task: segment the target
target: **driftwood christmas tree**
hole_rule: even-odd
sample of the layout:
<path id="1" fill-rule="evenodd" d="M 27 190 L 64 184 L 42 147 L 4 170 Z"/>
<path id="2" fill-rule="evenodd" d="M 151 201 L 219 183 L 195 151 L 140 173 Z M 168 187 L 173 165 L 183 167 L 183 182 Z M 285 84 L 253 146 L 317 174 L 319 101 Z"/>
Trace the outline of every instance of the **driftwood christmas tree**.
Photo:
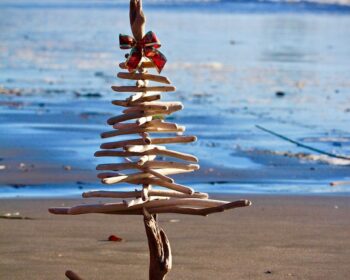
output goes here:
<path id="1" fill-rule="evenodd" d="M 170 86 L 170 80 L 166 77 L 148 72 L 155 69 L 160 74 L 166 62 L 165 56 L 158 50 L 161 45 L 155 34 L 150 31 L 144 35 L 145 17 L 142 10 L 141 0 L 130 0 L 130 20 L 133 37 L 125 35 L 120 35 L 120 48 L 125 49 L 132 49 L 125 62 L 120 64 L 120 68 L 127 70 L 117 74 L 119 78 L 137 81 L 135 86 L 112 86 L 112 89 L 120 94 L 127 93 L 134 93 L 129 97 L 123 100 L 113 100 L 112 104 L 124 107 L 123 114 L 108 119 L 108 124 L 113 126 L 113 130 L 102 133 L 101 138 L 109 138 L 125 135 L 134 134 L 138 136 L 129 140 L 108 142 L 101 145 L 101 150 L 94 154 L 98 157 L 124 157 L 124 162 L 97 165 L 97 170 L 103 171 L 97 175 L 104 184 L 127 183 L 140 186 L 134 191 L 127 192 L 107 191 L 94 191 L 83 193 L 83 197 L 100 197 L 129 199 L 121 202 L 100 204 L 85 204 L 67 208 L 50 208 L 49 211 L 54 214 L 64 214 L 73 215 L 90 213 L 142 215 L 147 235 L 150 253 L 150 260 L 149 279 L 155 280 L 164 279 L 172 265 L 171 251 L 169 242 L 166 235 L 157 222 L 156 215 L 162 213 L 173 213 L 205 216 L 209 214 L 239 207 L 249 206 L 252 202 L 245 200 L 231 202 L 208 199 L 208 194 L 196 192 L 191 188 L 174 182 L 169 175 L 195 171 L 199 168 L 198 161 L 195 156 L 167 149 L 160 144 L 187 143 L 196 141 L 196 136 L 180 136 L 186 128 L 177 124 L 164 121 L 160 116 L 166 116 L 182 109 L 183 105 L 179 102 L 160 102 L 162 92 L 174 92 L 176 87 Z M 73 272 L 67 270 L 66 275 L 69 279 L 82 279 Z M 150 86 L 148 82 L 156 82 L 164 85 Z M 166 133 L 167 137 L 153 136 L 157 133 Z"/>

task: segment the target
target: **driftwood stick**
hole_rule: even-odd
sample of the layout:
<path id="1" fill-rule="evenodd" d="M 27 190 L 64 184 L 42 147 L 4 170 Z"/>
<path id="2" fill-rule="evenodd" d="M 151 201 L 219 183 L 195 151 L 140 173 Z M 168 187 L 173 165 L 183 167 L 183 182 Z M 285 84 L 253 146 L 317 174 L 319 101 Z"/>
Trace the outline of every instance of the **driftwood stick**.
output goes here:
<path id="1" fill-rule="evenodd" d="M 132 152 L 144 152 L 152 149 L 156 146 L 154 145 L 130 145 L 132 146 L 127 146 L 123 147 L 125 151 Z"/>
<path id="2" fill-rule="evenodd" d="M 176 107 L 170 108 L 166 110 L 154 110 L 140 111 L 132 112 L 112 117 L 107 120 L 108 125 L 113 125 L 116 123 L 135 119 L 145 117 L 157 115 L 168 115 L 173 113 L 179 110 L 182 110 L 180 106 Z"/>
<path id="3" fill-rule="evenodd" d="M 127 113 L 128 111 L 125 110 L 132 110 L 136 111 L 145 110 L 168 110 L 169 108 L 169 106 L 165 104 L 152 104 L 152 102 L 144 102 L 139 104 L 135 104 L 132 106 L 128 106 L 128 109 L 124 110 L 123 113 Z"/>
<path id="4" fill-rule="evenodd" d="M 136 152 L 114 151 L 99 151 L 95 153 L 95 156 L 109 156 L 122 157 L 141 156 L 139 157 L 146 155 L 158 155 L 177 158 L 180 159 L 193 162 L 198 162 L 198 160 L 196 157 L 189 154 L 179 152 L 165 149 L 161 149 L 157 147 L 154 148 L 143 152 Z M 101 144 L 101 148 L 110 149 L 114 149 L 114 147 L 113 143 L 106 143 L 102 145 Z"/>
<path id="5" fill-rule="evenodd" d="M 155 68 L 155 66 L 152 61 L 143 61 L 140 65 L 139 67 L 142 68 Z M 127 69 L 126 65 L 123 61 L 123 63 L 120 63 L 119 66 L 121 69 Z"/>
<path id="6" fill-rule="evenodd" d="M 144 145 L 151 144 L 151 142 L 150 138 L 142 138 L 140 139 L 135 139 L 119 141 L 107 143 L 105 143 L 100 146 L 102 150 L 103 149 L 114 149 L 123 147 L 127 145 Z M 96 157 L 96 152 L 95 155 Z"/>
<path id="7" fill-rule="evenodd" d="M 102 183 L 107 184 L 114 184 L 122 182 L 126 182 L 133 181 L 146 178 L 152 178 L 154 175 L 150 173 L 145 173 L 143 172 L 130 174 L 126 175 L 117 173 L 107 172 L 105 173 L 100 173 L 96 176 L 101 179 L 102 179 Z M 158 169 L 157 172 L 163 175 L 167 175 L 191 172 L 192 170 L 175 169 L 171 168 L 166 168 L 164 169 Z"/>
<path id="8" fill-rule="evenodd" d="M 69 270 L 65 272 L 65 275 L 68 279 L 73 280 L 83 280 L 83 278 L 79 277 L 77 274 L 72 271 Z"/>
<path id="9" fill-rule="evenodd" d="M 134 128 L 145 127 L 141 125 L 136 123 L 118 123 L 114 125 L 114 128 L 119 130 L 128 129 Z"/>
<path id="10" fill-rule="evenodd" d="M 139 98 L 136 100 L 132 101 L 130 97 L 125 99 L 126 100 L 113 100 L 111 103 L 114 105 L 126 107 L 131 107 L 138 106 L 142 107 L 143 106 L 153 105 L 160 106 L 169 106 L 184 105 L 180 102 L 176 102 L 156 101 L 161 98 L 160 94 L 150 93 L 146 93 L 148 94 L 141 94 Z"/>
<path id="11" fill-rule="evenodd" d="M 171 82 L 167 77 L 163 76 L 150 74 L 144 73 L 135 73 L 121 72 L 117 74 L 117 77 L 124 79 L 137 80 L 148 80 L 163 83 L 167 84 L 171 84 Z"/>
<path id="12" fill-rule="evenodd" d="M 142 1 L 140 0 L 131 0 L 130 3 L 129 13 L 130 23 L 131 29 L 133 34 L 136 41 L 140 41 L 143 38 L 144 34 L 146 18 L 143 12 L 142 7 Z"/>
<path id="13" fill-rule="evenodd" d="M 330 153 L 326 151 L 317 148 L 311 147 L 313 146 L 306 145 L 302 143 L 275 132 L 267 129 L 261 126 L 257 125 L 256 126 L 257 128 L 270 134 L 280 138 L 284 140 L 294 144 L 298 146 L 315 152 L 335 158 L 347 160 L 350 160 L 350 157 L 341 155 L 333 154 L 335 153 Z"/>
<path id="14" fill-rule="evenodd" d="M 172 113 L 183 109 L 184 107 L 181 103 L 179 104 L 170 104 L 165 106 L 165 105 L 153 105 L 141 106 L 145 103 L 141 103 L 140 106 L 133 106 L 123 110 L 122 113 L 125 114 L 136 112 L 146 113 L 147 112 L 159 112 L 159 114 L 167 114 L 165 113 L 160 113 L 163 112 L 170 112 Z"/>
<path id="15" fill-rule="evenodd" d="M 123 203 L 97 204 L 92 204 L 80 205 L 72 207 L 67 207 L 49 208 L 49 212 L 55 214 L 63 214 L 74 215 L 92 213 L 117 214 L 140 215 L 142 214 L 142 209 L 145 208 L 152 214 L 163 213 L 173 213 L 193 215 L 199 215 L 206 216 L 213 213 L 222 212 L 226 210 L 243 207 L 250 206 L 251 202 L 248 200 L 240 200 L 232 202 L 220 201 L 214 201 L 211 203 L 204 199 L 180 199 L 158 200 L 149 201 L 144 203 L 129 207 L 128 207 Z M 205 202 L 203 203 L 186 203 L 185 200 L 195 200 Z M 181 206 L 192 206 L 192 207 L 179 207 Z M 194 206 L 201 208 L 192 208 Z M 176 201 L 182 201 L 179 203 Z"/>
<path id="16" fill-rule="evenodd" d="M 166 200 L 155 200 L 147 201 L 141 204 L 137 204 L 133 206 L 128 207 L 125 203 L 115 203 L 93 204 L 85 204 L 77 205 L 72 207 L 68 207 L 50 208 L 55 214 L 68 214 L 72 215 L 92 213 L 103 213 L 123 211 L 135 209 L 141 209 L 144 207 L 150 208 L 163 207 L 184 206 L 199 207 L 203 208 L 206 207 L 215 207 L 222 206 L 229 203 L 225 201 L 204 199 L 190 198 L 184 198 L 182 199 L 176 198 L 172 199 Z"/>
<path id="17" fill-rule="evenodd" d="M 152 128 L 156 128 L 173 129 L 177 129 L 182 126 L 180 126 L 175 123 L 165 122 L 163 120 L 157 119 L 152 120 L 152 118 L 150 118 L 150 120 L 142 124 L 138 123 L 118 123 L 113 126 L 116 129 L 122 129 L 141 128 L 146 128 L 144 127 Z"/>
<path id="18" fill-rule="evenodd" d="M 130 105 L 137 104 L 144 102 L 149 102 L 153 101 L 158 100 L 162 97 L 161 96 L 160 94 L 152 93 L 145 93 L 147 94 L 143 94 L 138 98 L 137 99 L 133 96 L 132 96 L 128 98 L 129 100 Z"/>
<path id="19" fill-rule="evenodd" d="M 194 142 L 197 140 L 196 136 L 177 136 L 175 137 L 154 138 L 152 139 L 147 137 L 145 138 L 120 141 L 107 143 L 102 144 L 101 147 L 103 149 L 112 149 L 119 148 L 123 147 L 127 145 L 148 145 L 152 144 L 157 145 L 162 144 L 183 143 L 187 143 Z"/>
<path id="20" fill-rule="evenodd" d="M 140 198 L 142 195 L 142 191 L 135 190 L 135 191 L 124 192 L 112 191 L 94 191 L 84 192 L 81 197 L 88 198 L 96 197 L 105 198 Z M 170 191 L 158 190 L 150 189 L 152 190 L 148 190 L 148 195 L 151 196 L 165 197 L 184 198 L 197 198 L 206 199 L 209 197 L 207 193 L 194 192 L 193 194 L 187 194 L 175 191 Z"/>
<path id="21" fill-rule="evenodd" d="M 176 207 L 178 206 L 170 207 L 169 207 L 147 208 L 149 212 L 153 214 L 168 213 L 184 214 L 189 215 L 195 215 L 206 216 L 213 213 L 222 212 L 226 210 L 237 208 L 250 206 L 251 202 L 247 200 L 238 200 L 240 201 L 230 202 L 221 206 L 203 208 L 203 209 L 184 207 Z"/>
<path id="22" fill-rule="evenodd" d="M 101 134 L 102 138 L 106 138 L 115 136 L 133 134 L 141 133 L 145 132 L 152 133 L 171 133 L 184 132 L 186 129 L 182 126 L 177 127 L 179 128 L 171 128 L 151 127 L 147 127 L 137 126 L 139 127 L 134 127 L 126 129 L 121 129 L 105 132 Z M 112 127 L 116 128 L 116 124 Z"/>
<path id="23" fill-rule="evenodd" d="M 109 191 L 105 191 L 99 190 L 101 191 L 91 191 L 82 193 L 82 197 L 85 198 L 99 197 L 102 198 L 130 198 L 134 197 L 137 198 L 141 197 L 141 191 L 139 190 L 124 192 Z"/>
<path id="24" fill-rule="evenodd" d="M 139 92 L 173 92 L 177 89 L 173 86 L 154 86 L 146 87 L 128 86 L 113 86 L 111 87 L 113 91 L 122 93 Z"/>
<path id="25" fill-rule="evenodd" d="M 195 136 L 175 136 L 177 137 L 159 138 L 154 138 L 150 140 L 152 145 L 153 144 L 155 145 L 162 144 L 181 143 L 183 143 L 195 142 L 197 139 L 197 137 Z"/>
<path id="26" fill-rule="evenodd" d="M 156 101 L 152 101 L 151 99 L 152 102 L 149 101 L 135 102 L 130 103 L 128 98 L 124 100 L 114 100 L 113 99 L 112 104 L 119 106 L 128 107 L 146 107 L 147 109 L 147 106 L 164 106 L 164 109 L 169 106 L 173 106 L 184 105 L 180 102 L 176 102 Z M 146 95 L 148 96 L 142 95 L 143 98 L 148 97 L 156 97 L 160 95 L 158 94 L 154 95 Z"/>
<path id="27" fill-rule="evenodd" d="M 144 223 L 147 236 L 150 255 L 149 275 L 149 279 L 154 280 L 161 280 L 165 279 L 166 274 L 171 270 L 172 266 L 172 258 L 170 244 L 168 239 L 164 231 L 159 226 L 155 218 L 145 209 L 143 209 Z"/>

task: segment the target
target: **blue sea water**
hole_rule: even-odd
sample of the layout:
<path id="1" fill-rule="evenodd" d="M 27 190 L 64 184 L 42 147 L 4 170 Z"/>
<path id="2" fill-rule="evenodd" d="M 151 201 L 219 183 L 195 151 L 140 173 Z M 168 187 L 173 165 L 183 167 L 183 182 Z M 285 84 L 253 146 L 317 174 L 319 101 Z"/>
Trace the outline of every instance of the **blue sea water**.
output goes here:
<path id="1" fill-rule="evenodd" d="M 340 1 L 155 1 L 144 1 L 144 9 L 148 19 L 147 28 L 156 32 L 162 42 L 162 50 L 169 59 L 163 74 L 170 77 L 177 88 L 176 94 L 166 96 L 166 100 L 181 100 L 186 109 L 175 114 L 172 120 L 186 126 L 188 134 L 198 135 L 199 141 L 195 144 L 173 148 L 196 154 L 205 168 L 225 171 L 225 175 L 203 176 L 202 180 L 188 178 L 183 181 L 203 191 L 220 192 L 280 193 L 349 193 L 350 187 L 346 184 L 333 189 L 328 185 L 332 181 L 350 181 L 349 162 L 323 157 L 277 138 L 257 129 L 258 124 L 325 151 L 345 155 L 350 155 L 350 47 L 350 6 Z M 115 97 L 109 86 L 120 82 L 115 78 L 117 62 L 122 60 L 124 53 L 118 49 L 117 34 L 129 32 L 127 1 L 12 1 L 0 0 L 0 90 L 13 90 L 21 95 L 0 95 L 0 144 L 8 151 L 19 150 L 23 153 L 15 156 L 11 153 L 0 154 L 0 165 L 9 165 L 13 172 L 20 161 L 29 164 L 45 161 L 59 165 L 70 165 L 92 171 L 101 160 L 92 157 L 102 140 L 97 135 L 106 129 L 105 119 L 121 111 L 108 103 Z M 58 185 L 32 185 L 25 188 L 12 188 L 3 178 L 0 196 L 35 195 L 60 194 L 65 196 L 81 191 L 73 181 Z M 96 182 L 87 183 L 84 188 L 103 188 Z M 281 97 L 275 92 L 284 92 Z"/>

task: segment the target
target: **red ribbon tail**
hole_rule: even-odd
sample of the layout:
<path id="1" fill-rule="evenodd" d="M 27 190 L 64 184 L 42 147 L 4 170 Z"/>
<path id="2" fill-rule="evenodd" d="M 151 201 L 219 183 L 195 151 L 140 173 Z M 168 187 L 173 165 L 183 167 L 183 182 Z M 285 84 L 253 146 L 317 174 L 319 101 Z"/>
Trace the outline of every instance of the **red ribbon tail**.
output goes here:
<path id="1" fill-rule="evenodd" d="M 127 66 L 129 72 L 131 72 L 135 71 L 138 67 L 141 61 L 142 57 L 142 56 L 141 52 L 140 52 L 134 48 L 135 49 L 132 49 L 130 53 L 126 62 L 126 66 Z"/>
<path id="2" fill-rule="evenodd" d="M 165 65 L 167 61 L 166 57 L 159 51 L 154 51 L 151 57 L 148 57 L 154 64 L 159 74 L 161 72 Z"/>

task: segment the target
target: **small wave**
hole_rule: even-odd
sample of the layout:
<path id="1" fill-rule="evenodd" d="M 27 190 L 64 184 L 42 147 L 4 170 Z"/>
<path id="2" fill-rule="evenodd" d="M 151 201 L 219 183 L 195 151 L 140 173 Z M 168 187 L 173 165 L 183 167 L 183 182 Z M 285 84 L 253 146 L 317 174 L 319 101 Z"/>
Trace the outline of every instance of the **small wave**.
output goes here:
<path id="1" fill-rule="evenodd" d="M 305 153 L 294 153 L 290 152 L 274 151 L 269 151 L 270 155 L 271 154 L 288 157 L 300 159 L 300 160 L 310 162 L 310 161 L 323 163 L 327 164 L 334 165 L 350 166 L 350 160 L 343 159 L 330 157 L 326 155 L 311 154 Z"/>

